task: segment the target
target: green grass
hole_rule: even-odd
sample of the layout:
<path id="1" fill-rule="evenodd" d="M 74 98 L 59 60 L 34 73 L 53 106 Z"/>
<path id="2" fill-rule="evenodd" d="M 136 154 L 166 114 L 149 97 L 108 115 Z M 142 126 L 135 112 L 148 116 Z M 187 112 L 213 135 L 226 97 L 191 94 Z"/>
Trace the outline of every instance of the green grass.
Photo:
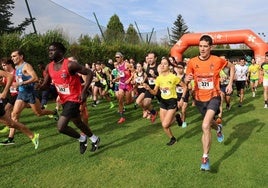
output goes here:
<path id="1" fill-rule="evenodd" d="M 195 107 L 189 106 L 188 111 L 188 127 L 184 129 L 174 124 L 171 129 L 179 142 L 169 148 L 166 144 L 169 140 L 162 130 L 159 118 L 153 125 L 147 120 L 141 118 L 142 114 L 141 109 L 134 110 L 131 104 L 127 109 L 127 121 L 122 126 L 116 123 L 118 119 L 117 109 L 109 110 L 109 103 L 102 101 L 95 109 L 89 105 L 90 118 L 89 123 L 94 133 L 101 137 L 101 148 L 93 154 L 88 150 L 83 156 L 79 152 L 79 143 L 75 140 L 57 132 L 55 120 L 44 117 L 36 117 L 28 108 L 22 113 L 21 122 L 25 123 L 31 130 L 41 133 L 39 150 L 35 150 L 29 139 L 19 132 L 15 136 L 16 145 L 0 147 L 0 177 L 1 187 L 90 187 L 218 187 L 253 187 L 268 187 L 268 151 L 267 147 L 268 137 L 268 122 L 267 118 L 268 110 L 263 108 L 263 100 L 261 88 L 259 89 L 256 98 L 252 98 L 248 90 L 243 108 L 237 108 L 237 97 L 233 95 L 233 106 L 230 112 L 224 111 L 223 119 L 225 139 L 224 143 L 217 143 L 214 131 L 210 155 L 211 167 L 211 172 L 203 172 L 199 171 L 202 152 L 201 139 L 201 118 Z M 54 104 L 49 104 L 50 109 L 54 108 Z M 7 135 L 1 135 L 0 139 L 4 139 Z"/>

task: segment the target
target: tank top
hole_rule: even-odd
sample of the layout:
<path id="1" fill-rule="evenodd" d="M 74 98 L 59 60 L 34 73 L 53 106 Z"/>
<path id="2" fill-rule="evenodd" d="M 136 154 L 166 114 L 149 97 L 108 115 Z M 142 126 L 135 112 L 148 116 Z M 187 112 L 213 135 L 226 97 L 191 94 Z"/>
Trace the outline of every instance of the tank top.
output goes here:
<path id="1" fill-rule="evenodd" d="M 21 82 L 26 81 L 32 78 L 29 74 L 29 76 L 23 74 L 23 68 L 26 64 L 26 62 L 22 63 L 21 65 L 17 66 L 16 67 L 16 82 L 19 83 L 23 83 Z M 28 84 L 20 85 L 18 88 L 19 92 L 24 92 L 22 91 L 30 92 L 34 91 L 34 87 L 35 83 L 32 83 Z"/>
<path id="2" fill-rule="evenodd" d="M 66 103 L 67 101 L 76 102 L 80 103 L 79 97 L 81 94 L 82 89 L 81 84 L 80 78 L 78 74 L 71 75 L 69 72 L 68 67 L 69 61 L 68 59 L 64 59 L 64 60 L 61 67 L 58 71 L 54 70 L 54 66 L 55 62 L 53 60 L 50 64 L 49 62 L 48 70 L 48 74 L 49 74 L 51 78 L 53 83 L 54 83 L 56 88 L 62 104 Z"/>
<path id="3" fill-rule="evenodd" d="M 119 75 L 120 77 L 119 82 L 124 84 L 131 76 L 131 72 L 125 67 L 125 62 L 122 63 L 124 64 L 119 65 L 119 69 L 118 67 L 119 71 Z"/>

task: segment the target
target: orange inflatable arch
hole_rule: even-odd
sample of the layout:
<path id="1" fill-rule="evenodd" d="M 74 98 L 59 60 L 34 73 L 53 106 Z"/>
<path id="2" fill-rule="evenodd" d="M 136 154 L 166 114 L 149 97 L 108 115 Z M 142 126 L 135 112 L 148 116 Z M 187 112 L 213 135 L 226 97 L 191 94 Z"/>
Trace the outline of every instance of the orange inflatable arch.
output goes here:
<path id="1" fill-rule="evenodd" d="M 199 40 L 201 36 L 206 34 L 211 36 L 213 39 L 213 44 L 236 44 L 243 43 L 253 50 L 255 59 L 256 59 L 256 62 L 261 63 L 264 61 L 265 54 L 268 50 L 268 44 L 265 43 L 260 37 L 250 30 L 235 30 L 231 31 L 221 31 L 217 32 L 199 33 L 194 33 L 184 34 L 176 44 L 172 47 L 170 52 L 171 56 L 175 57 L 177 60 L 182 61 L 182 55 L 185 50 L 190 46 L 195 46 L 199 45 Z"/>

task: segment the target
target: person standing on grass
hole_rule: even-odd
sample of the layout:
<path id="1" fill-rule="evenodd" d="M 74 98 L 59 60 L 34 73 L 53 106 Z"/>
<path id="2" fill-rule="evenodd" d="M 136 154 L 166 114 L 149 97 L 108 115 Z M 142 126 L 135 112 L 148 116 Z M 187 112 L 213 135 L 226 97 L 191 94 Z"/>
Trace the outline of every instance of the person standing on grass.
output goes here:
<path id="1" fill-rule="evenodd" d="M 203 116 L 202 127 L 203 134 L 202 135 L 203 155 L 200 169 L 205 171 L 210 170 L 209 155 L 210 148 L 211 142 L 211 128 L 216 130 L 218 142 L 222 142 L 224 140 L 224 136 L 222 132 L 222 125 L 216 123 L 215 119 L 215 115 L 219 114 L 219 108 L 221 103 L 220 90 L 220 77 L 219 75 L 221 70 L 226 66 L 230 68 L 230 78 L 229 83 L 226 88 L 226 93 L 231 93 L 234 75 L 234 66 L 229 62 L 217 56 L 211 55 L 212 43 L 213 45 L 212 38 L 208 35 L 202 35 L 199 41 L 199 55 L 191 59 L 188 63 L 186 71 L 186 81 L 189 82 L 194 79 L 195 103 L 198 109 Z"/>
<path id="2" fill-rule="evenodd" d="M 57 42 L 53 42 L 49 45 L 48 52 L 49 58 L 51 61 L 46 67 L 46 71 L 47 73 L 43 83 L 39 88 L 43 89 L 47 86 L 52 82 L 53 82 L 57 90 L 60 101 L 62 105 L 62 112 L 59 118 L 57 125 L 58 131 L 61 133 L 76 139 L 80 142 L 80 153 L 82 154 L 86 151 L 87 147 L 87 142 L 88 136 L 92 143 L 91 153 L 97 150 L 99 146 L 100 140 L 98 136 L 94 135 L 90 129 L 81 119 L 80 110 L 79 111 L 80 105 L 86 101 L 88 93 L 87 92 L 93 77 L 93 74 L 91 70 L 86 68 L 80 64 L 75 61 L 71 61 L 64 57 L 66 49 L 62 43 Z M 80 130 L 83 134 L 79 134 L 76 130 L 68 125 L 71 120 Z M 82 75 L 86 75 L 86 78 L 83 89 L 82 88 L 80 78 L 78 73 Z"/>
<path id="3" fill-rule="evenodd" d="M 251 64 L 248 68 L 248 80 L 250 80 L 250 85 L 252 93 L 252 97 L 255 97 L 259 81 L 260 73 L 260 65 L 256 63 L 256 62 L 255 58 L 252 58 L 251 63 Z"/>
<path id="4" fill-rule="evenodd" d="M 118 100 L 118 111 L 120 115 L 120 118 L 117 123 L 120 124 L 124 123 L 126 119 L 124 115 L 124 104 L 125 104 L 127 105 L 132 103 L 132 95 L 131 97 L 133 87 L 132 86 L 131 80 L 132 80 L 134 75 L 131 72 L 129 68 L 130 68 L 130 65 L 128 61 L 124 61 L 124 58 L 122 53 L 120 52 L 116 52 L 115 57 L 115 59 L 118 64 L 118 71 L 119 77 L 115 80 L 117 81 L 119 80 Z M 125 103 L 124 102 L 124 96 L 125 98 Z"/>
<path id="5" fill-rule="evenodd" d="M 263 92 L 264 100 L 264 108 L 266 108 L 267 110 L 268 106 L 268 50 L 265 54 L 265 62 L 262 63 L 261 68 L 262 75 L 263 79 L 263 90 L 264 94 Z"/>
<path id="6" fill-rule="evenodd" d="M 18 94 L 16 82 L 16 79 L 14 79 L 9 89 L 9 93 L 5 101 L 5 111 L 11 119 L 11 113 L 15 102 Z M 15 70 L 13 61 L 9 58 L 2 58 L 0 61 L 2 68 L 5 72 L 10 73 L 15 78 Z M 3 133 L 10 132 L 8 133 L 12 136 L 15 129 L 11 128 L 12 130 L 10 131 L 9 127 L 5 126 L 1 131 Z M 14 141 L 11 139 L 5 139 L 4 141 L 0 142 L 0 145 L 5 145 L 14 144 Z M 4 76 L 1 80 L 0 84 L 4 86 L 6 85 L 7 81 L 7 80 Z"/>
<path id="7" fill-rule="evenodd" d="M 3 101 L 5 99 L 12 84 L 14 75 L 11 74 L 2 70 L 0 70 L 0 77 L 4 77 L 6 80 L 6 84 L 2 92 L 1 94 L 0 92 L 0 122 L 11 128 L 20 130 L 21 132 L 31 139 L 35 147 L 35 149 L 37 149 L 39 145 L 39 135 L 40 134 L 31 132 L 25 125 L 19 122 L 14 121 L 10 118 L 10 114 L 6 113 L 5 108 Z"/>
<path id="8" fill-rule="evenodd" d="M 146 57 L 146 61 L 148 64 L 146 67 L 145 71 L 147 76 L 147 82 L 148 84 L 151 88 L 152 90 L 155 86 L 155 80 L 156 78 L 159 74 L 158 70 L 157 55 L 153 52 L 149 52 L 147 56 Z M 154 108 L 152 104 L 152 100 L 154 99 L 154 95 L 153 95 L 147 90 L 145 93 L 144 99 L 140 102 L 140 106 L 141 106 L 144 112 L 143 116 L 144 118 L 148 118 L 148 116 L 153 124 L 157 117 L 157 112 Z M 159 102 L 160 100 L 160 90 L 156 95 L 156 96 Z"/>
<path id="9" fill-rule="evenodd" d="M 240 57 L 239 63 L 235 65 L 235 83 L 237 91 L 237 95 L 239 98 L 239 103 L 238 107 L 242 107 L 242 103 L 244 99 L 245 88 L 247 84 L 248 65 L 247 67 L 245 59 L 243 56 L 241 59 Z"/>
<path id="10" fill-rule="evenodd" d="M 30 106 L 34 113 L 38 116 L 50 115 L 54 115 L 54 118 L 57 119 L 58 115 L 57 111 L 46 110 L 41 108 L 41 104 L 40 101 L 37 96 L 35 89 L 35 85 L 38 80 L 38 77 L 32 66 L 24 60 L 25 56 L 22 50 L 18 49 L 14 50 L 11 54 L 11 59 L 15 65 L 16 72 L 15 74 L 16 84 L 15 82 L 17 89 L 18 87 L 18 95 L 13 107 L 12 113 L 11 114 L 12 120 L 18 122 L 20 116 L 22 112 L 25 107 Z M 8 138 L 1 144 L 9 143 L 13 142 L 15 134 L 15 133 L 14 129 L 10 129 L 10 132 Z"/>
<path id="11" fill-rule="evenodd" d="M 167 144 L 169 147 L 177 142 L 177 140 L 174 136 L 170 128 L 172 124 L 175 120 L 175 115 L 177 108 L 177 99 L 176 86 L 179 84 L 183 85 L 184 84 L 179 77 L 172 73 L 171 73 L 169 68 L 171 64 L 168 58 L 163 57 L 159 66 L 161 73 L 156 79 L 154 83 L 156 84 L 152 90 L 148 84 L 144 84 L 145 89 L 146 89 L 153 95 L 157 95 L 158 91 L 162 92 L 161 93 L 160 108 L 160 118 L 162 126 L 164 131 L 170 139 L 170 140 Z M 180 100 L 181 106 L 186 93 L 186 90 L 185 90 Z"/>

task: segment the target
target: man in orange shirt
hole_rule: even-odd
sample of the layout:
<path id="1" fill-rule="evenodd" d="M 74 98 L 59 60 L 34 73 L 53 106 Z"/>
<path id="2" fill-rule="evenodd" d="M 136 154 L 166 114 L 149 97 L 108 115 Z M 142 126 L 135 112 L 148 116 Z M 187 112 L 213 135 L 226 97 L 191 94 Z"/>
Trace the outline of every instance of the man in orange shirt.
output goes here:
<path id="1" fill-rule="evenodd" d="M 201 166 L 201 170 L 210 170 L 209 158 L 208 156 L 210 148 L 211 142 L 211 127 L 217 131 L 217 136 L 218 142 L 222 142 L 224 140 L 224 136 L 222 133 L 222 125 L 215 122 L 215 115 L 219 114 L 219 109 L 221 101 L 220 92 L 220 78 L 219 74 L 222 69 L 227 66 L 230 70 L 230 81 L 226 88 L 226 93 L 231 93 L 234 75 L 234 66 L 229 62 L 221 58 L 210 54 L 212 47 L 212 38 L 208 35 L 204 35 L 200 37 L 199 46 L 199 51 L 200 55 L 191 59 L 187 65 L 186 74 L 186 81 L 188 82 L 194 80 L 195 89 L 194 87 L 196 105 L 203 117 L 202 127 L 203 133 L 202 137 L 203 151 L 202 161 Z"/>

